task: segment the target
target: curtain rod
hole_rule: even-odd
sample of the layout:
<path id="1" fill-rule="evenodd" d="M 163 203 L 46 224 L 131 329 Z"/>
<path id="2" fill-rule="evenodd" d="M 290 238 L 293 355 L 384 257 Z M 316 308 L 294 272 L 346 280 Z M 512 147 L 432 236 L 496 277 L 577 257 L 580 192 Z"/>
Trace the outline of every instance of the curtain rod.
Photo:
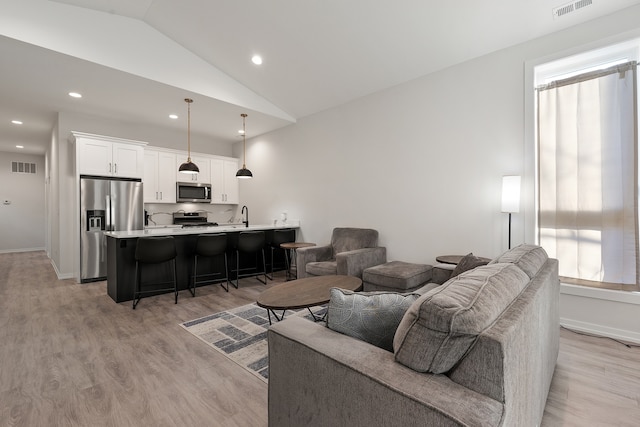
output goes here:
<path id="1" fill-rule="evenodd" d="M 594 79 L 616 73 L 620 73 L 623 78 L 626 71 L 631 70 L 638 66 L 637 61 L 631 61 L 626 63 L 612 66 L 605 69 L 588 72 L 567 78 L 555 81 L 541 85 L 535 88 L 535 90 L 542 91 L 560 87 Z"/>

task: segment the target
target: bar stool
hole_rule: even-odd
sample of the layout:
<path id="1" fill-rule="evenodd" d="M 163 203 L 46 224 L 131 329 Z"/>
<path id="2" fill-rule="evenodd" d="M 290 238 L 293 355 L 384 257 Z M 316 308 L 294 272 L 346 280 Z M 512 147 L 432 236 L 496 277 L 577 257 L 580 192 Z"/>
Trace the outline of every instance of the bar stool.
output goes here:
<path id="1" fill-rule="evenodd" d="M 269 279 L 273 281 L 273 272 L 275 261 L 275 253 L 279 252 L 283 253 L 287 276 L 287 280 L 289 279 L 290 269 L 289 251 L 281 247 L 281 243 L 286 243 L 295 242 L 295 229 L 277 229 L 273 231 L 273 236 L 268 246 L 270 247 L 270 274 Z"/>
<path id="2" fill-rule="evenodd" d="M 213 282 L 223 279 L 226 281 L 220 284 L 225 291 L 229 292 L 229 280 L 227 260 L 227 236 L 224 232 L 217 234 L 202 234 L 197 236 L 195 251 L 193 269 L 193 276 L 191 292 L 195 298 L 196 288 L 198 284 Z M 220 270 L 202 274 L 198 274 L 198 258 L 211 258 L 213 263 L 216 257 L 224 256 L 224 264 L 223 271 Z M 198 277 L 204 277 L 205 279 L 199 281 Z M 224 277 L 218 277 L 223 275 L 224 272 Z"/>
<path id="3" fill-rule="evenodd" d="M 133 310 L 145 294 L 155 294 L 172 290 L 175 295 L 175 304 L 177 304 L 178 298 L 178 289 L 176 268 L 176 264 L 175 260 L 177 255 L 174 238 L 170 236 L 156 236 L 154 237 L 141 237 L 137 239 L 137 244 L 135 254 L 135 259 L 136 263 L 135 267 L 136 281 L 133 298 Z M 165 285 L 171 282 L 174 287 L 158 288 L 142 291 L 141 268 L 144 264 L 153 265 L 162 264 L 169 263 L 172 271 L 172 280 L 168 281 L 151 283 L 145 283 L 145 285 L 153 284 L 158 285 Z"/>
<path id="4" fill-rule="evenodd" d="M 264 275 L 264 280 L 262 280 L 258 277 L 255 278 L 266 285 L 267 278 L 265 256 L 264 248 L 265 246 L 265 235 L 264 231 L 247 231 L 245 232 L 240 232 L 238 236 L 238 241 L 235 253 L 236 255 L 236 283 L 232 285 L 237 289 L 239 285 L 239 279 L 242 277 L 248 277 Z M 241 274 L 240 263 L 240 254 L 254 255 L 255 261 L 255 267 L 249 269 L 253 270 L 253 272 L 246 274 Z M 260 253 L 262 260 L 262 270 L 258 270 L 259 264 L 258 256 Z M 247 268 L 242 270 L 249 270 Z"/>

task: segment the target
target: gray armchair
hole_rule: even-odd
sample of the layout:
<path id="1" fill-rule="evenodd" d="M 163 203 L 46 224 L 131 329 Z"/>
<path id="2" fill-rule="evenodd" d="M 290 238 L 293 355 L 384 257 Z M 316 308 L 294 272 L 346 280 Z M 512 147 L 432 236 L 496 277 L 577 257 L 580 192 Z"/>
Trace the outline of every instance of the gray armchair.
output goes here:
<path id="1" fill-rule="evenodd" d="M 324 246 L 317 246 L 297 249 L 297 278 L 326 275 L 347 275 L 362 278 L 363 271 L 367 268 L 386 263 L 386 247 L 378 247 L 378 231 L 371 229 L 349 228 L 335 228 L 332 233 L 331 244 Z"/>

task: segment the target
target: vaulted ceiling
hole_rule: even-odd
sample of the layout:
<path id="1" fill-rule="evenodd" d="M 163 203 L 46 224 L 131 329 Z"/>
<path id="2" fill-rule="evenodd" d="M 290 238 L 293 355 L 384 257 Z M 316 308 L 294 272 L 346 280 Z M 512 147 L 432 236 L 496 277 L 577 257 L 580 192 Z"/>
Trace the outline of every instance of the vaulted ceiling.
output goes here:
<path id="1" fill-rule="evenodd" d="M 192 131 L 220 141 L 236 142 L 241 112 L 248 112 L 249 137 L 292 124 L 298 119 L 491 52 L 523 42 L 638 4 L 640 0 L 483 0 L 434 1 L 428 0 L 61 0 L 0 0 L 0 151 L 15 151 L 15 144 L 24 144 L 26 152 L 43 153 L 58 112 L 82 113 L 159 128 L 185 129 L 185 97 L 193 97 Z M 575 10 L 557 17 L 553 9 L 570 4 Z M 263 65 L 257 66 L 250 61 L 254 54 L 262 55 Z M 68 91 L 83 92 L 82 100 L 70 99 Z M 168 120 L 169 113 L 180 114 L 180 120 Z M 14 118 L 24 121 L 20 127 L 10 123 Z"/>

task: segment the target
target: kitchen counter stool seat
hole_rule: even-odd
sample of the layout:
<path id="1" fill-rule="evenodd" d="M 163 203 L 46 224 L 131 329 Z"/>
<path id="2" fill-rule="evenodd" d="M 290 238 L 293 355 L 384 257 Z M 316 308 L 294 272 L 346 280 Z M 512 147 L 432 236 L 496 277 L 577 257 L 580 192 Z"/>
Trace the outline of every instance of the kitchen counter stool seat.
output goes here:
<path id="1" fill-rule="evenodd" d="M 192 287 L 191 292 L 194 297 L 197 284 L 208 283 L 223 280 L 220 284 L 225 291 L 229 292 L 229 281 L 227 251 L 227 235 L 224 233 L 216 234 L 202 234 L 197 237 L 194 257 Z M 218 257 L 224 257 L 224 265 L 221 271 L 212 271 L 202 274 L 198 274 L 198 262 L 199 258 L 215 258 Z M 205 278 L 199 281 L 198 278 Z"/>
<path id="2" fill-rule="evenodd" d="M 174 238 L 170 236 L 156 236 L 152 237 L 142 237 L 137 239 L 137 244 L 135 254 L 135 269 L 136 281 L 133 299 L 133 309 L 135 309 L 140 300 L 144 295 L 151 294 L 157 294 L 162 292 L 173 291 L 175 296 L 175 303 L 177 304 L 178 298 L 178 294 L 176 266 L 176 259 L 177 253 Z M 171 271 L 171 280 L 149 283 L 144 283 L 145 286 L 152 285 L 164 285 L 171 284 L 174 286 L 161 288 L 154 287 L 148 290 L 142 290 L 142 266 L 147 265 L 146 269 L 154 271 L 154 278 L 157 277 L 158 270 L 158 265 L 168 263 Z M 150 266 L 155 266 L 152 270 Z"/>
<path id="3" fill-rule="evenodd" d="M 232 285 L 237 289 L 239 285 L 239 279 L 243 277 L 251 277 L 255 276 L 259 281 L 266 285 L 267 281 L 267 277 L 264 246 L 265 248 L 265 235 L 264 231 L 246 231 L 238 233 L 238 241 L 235 252 L 236 264 L 235 274 L 236 280 Z M 241 254 L 248 255 L 254 255 L 255 261 L 255 267 L 242 269 L 240 268 L 241 262 Z M 242 270 L 254 270 L 251 272 L 242 274 Z M 264 279 L 260 279 L 259 275 L 264 275 Z"/>

